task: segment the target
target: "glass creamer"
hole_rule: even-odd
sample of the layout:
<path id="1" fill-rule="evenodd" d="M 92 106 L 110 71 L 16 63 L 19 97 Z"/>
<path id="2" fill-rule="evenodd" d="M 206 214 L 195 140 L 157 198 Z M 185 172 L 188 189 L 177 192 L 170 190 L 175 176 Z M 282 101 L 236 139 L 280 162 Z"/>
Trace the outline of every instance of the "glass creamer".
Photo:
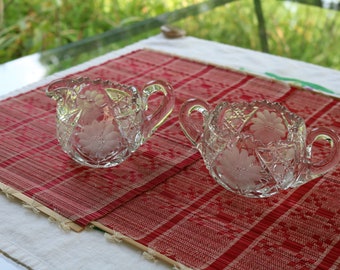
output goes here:
<path id="1" fill-rule="evenodd" d="M 63 150 L 71 157 L 80 164 L 92 167 L 112 167 L 124 161 L 146 140 L 150 137 L 153 133 L 165 120 L 172 110 L 174 105 L 174 96 L 172 87 L 169 83 L 162 81 L 151 81 L 140 91 L 134 86 L 126 85 L 106 80 L 81 77 L 57 80 L 51 83 L 46 90 L 46 94 L 57 101 L 56 123 L 58 140 Z M 155 100 L 159 102 L 151 112 L 148 108 L 150 96 L 159 92 L 162 97 Z"/>

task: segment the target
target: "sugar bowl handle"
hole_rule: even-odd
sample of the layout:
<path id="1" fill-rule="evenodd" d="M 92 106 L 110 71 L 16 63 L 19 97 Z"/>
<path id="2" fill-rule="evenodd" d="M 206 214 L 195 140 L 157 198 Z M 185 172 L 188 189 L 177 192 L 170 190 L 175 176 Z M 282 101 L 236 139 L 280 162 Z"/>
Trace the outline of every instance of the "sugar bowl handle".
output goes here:
<path id="1" fill-rule="evenodd" d="M 179 119 L 180 125 L 185 135 L 191 142 L 195 147 L 200 142 L 204 129 L 204 124 L 209 114 L 209 109 L 210 107 L 208 103 L 200 99 L 189 99 L 182 105 L 180 110 Z M 197 112 L 199 114 L 194 115 L 193 112 Z M 203 120 L 202 118 L 203 115 Z"/>
<path id="2" fill-rule="evenodd" d="M 306 140 L 307 148 L 307 152 L 310 160 L 313 154 L 313 144 L 319 140 L 323 140 L 329 143 L 330 149 L 329 153 L 326 158 L 318 162 L 310 162 L 310 179 L 306 180 L 311 180 L 320 176 L 326 173 L 338 164 L 340 160 L 340 153 L 339 149 L 340 145 L 340 140 L 339 136 L 336 132 L 331 129 L 324 127 L 318 127 L 311 130 L 307 136 L 307 142 Z"/>

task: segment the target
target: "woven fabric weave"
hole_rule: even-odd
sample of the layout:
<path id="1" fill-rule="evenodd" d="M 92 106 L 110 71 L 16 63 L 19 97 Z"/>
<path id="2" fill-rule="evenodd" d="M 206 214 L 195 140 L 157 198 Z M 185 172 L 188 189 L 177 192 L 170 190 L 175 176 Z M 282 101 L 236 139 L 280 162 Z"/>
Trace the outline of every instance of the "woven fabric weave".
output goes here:
<path id="1" fill-rule="evenodd" d="M 147 50 L 139 50 L 72 75 L 98 77 L 135 85 L 140 88 L 151 79 L 163 79 L 171 83 L 175 89 L 176 103 L 173 113 L 163 126 L 125 162 L 117 167 L 108 169 L 89 169 L 77 165 L 62 152 L 55 138 L 55 103 L 46 97 L 42 87 L 0 102 L 0 133 L 2 139 L 0 143 L 0 181 L 32 198 L 81 225 L 96 221 L 184 265 L 196 269 L 335 269 L 340 266 L 340 167 L 338 166 L 323 177 L 312 181 L 298 188 L 289 190 L 267 199 L 249 199 L 228 192 L 213 181 L 199 155 L 181 131 L 178 121 L 179 106 L 188 98 L 197 97 L 207 100 L 213 106 L 222 100 L 237 101 L 269 100 L 282 102 L 288 109 L 304 118 L 309 129 L 316 126 L 328 126 L 340 133 L 340 103 L 338 99 L 246 73 Z"/>

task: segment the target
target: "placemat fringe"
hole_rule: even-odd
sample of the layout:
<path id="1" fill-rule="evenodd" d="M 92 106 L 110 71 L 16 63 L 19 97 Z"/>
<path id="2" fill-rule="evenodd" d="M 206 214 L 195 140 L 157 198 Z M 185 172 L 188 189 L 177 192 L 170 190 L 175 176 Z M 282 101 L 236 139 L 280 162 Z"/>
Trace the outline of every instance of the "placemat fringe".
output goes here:
<path id="1" fill-rule="evenodd" d="M 125 237 L 124 235 L 116 231 L 112 231 L 114 232 L 112 234 L 106 233 L 104 233 L 104 237 L 109 241 L 114 243 L 118 243 L 122 242 L 122 241 Z"/>
<path id="2" fill-rule="evenodd" d="M 16 192 L 14 189 L 8 186 L 3 186 L 3 188 L 0 182 L 0 189 L 5 195 L 9 200 L 15 200 L 15 198 L 13 194 Z"/>
<path id="3" fill-rule="evenodd" d="M 68 219 L 62 216 L 56 212 L 43 205 L 27 196 L 8 186 L 0 182 L 0 191 L 4 193 L 6 197 L 12 200 L 18 199 L 22 203 L 23 207 L 32 210 L 36 214 L 42 213 L 48 216 L 50 221 L 52 221 L 57 224 L 61 228 L 64 230 L 71 230 L 77 232 L 81 232 L 84 228 L 75 223 Z"/>
<path id="4" fill-rule="evenodd" d="M 149 248 L 148 247 L 147 251 L 145 251 L 143 252 L 143 256 L 146 260 L 154 262 L 157 262 L 156 254 L 157 255 L 155 251 Z"/>
<path id="5" fill-rule="evenodd" d="M 30 210 L 36 214 L 40 214 L 41 213 L 39 209 L 39 207 L 43 206 L 42 205 L 33 200 L 29 203 L 27 203 L 23 202 L 22 206 L 25 208 Z"/>
<path id="6" fill-rule="evenodd" d="M 72 229 L 72 227 L 69 220 L 67 219 L 62 220 L 58 220 L 53 217 L 50 216 L 48 219 L 51 223 L 53 223 L 57 224 L 59 228 L 65 231 L 71 231 Z"/>
<path id="7" fill-rule="evenodd" d="M 191 269 L 176 261 L 150 248 L 136 241 L 135 240 L 124 235 L 107 227 L 100 223 L 95 221 L 94 221 L 90 224 L 101 230 L 105 232 L 104 237 L 109 241 L 113 243 L 119 243 L 123 242 L 132 246 L 142 251 L 144 253 L 142 253 L 144 258 L 149 260 L 155 262 L 159 260 L 170 265 L 176 270 L 189 270 Z"/>

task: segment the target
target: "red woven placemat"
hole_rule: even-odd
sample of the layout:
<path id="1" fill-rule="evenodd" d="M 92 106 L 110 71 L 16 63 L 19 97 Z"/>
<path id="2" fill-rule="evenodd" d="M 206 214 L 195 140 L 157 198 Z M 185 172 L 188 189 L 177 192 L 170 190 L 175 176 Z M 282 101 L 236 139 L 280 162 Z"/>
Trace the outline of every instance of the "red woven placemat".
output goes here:
<path id="1" fill-rule="evenodd" d="M 304 118 L 308 127 L 324 125 L 340 131 L 340 105 L 337 99 L 245 73 L 146 50 L 139 50 L 74 75 L 85 75 L 110 79 L 133 84 L 139 87 L 151 79 L 161 79 L 169 81 L 175 87 L 176 107 L 167 122 L 130 158 L 118 167 L 107 169 L 88 169 L 75 164 L 62 152 L 56 141 L 54 124 L 55 104 L 43 94 L 43 87 L 0 102 L 0 181 L 47 206 L 64 216 L 82 225 L 96 220 L 109 230 L 113 229 L 172 259 L 195 269 L 319 269 L 337 268 L 340 263 L 340 210 L 339 206 L 340 190 L 340 170 L 339 166 L 325 176 L 296 189 L 287 191 L 267 199 L 248 199 L 233 194 L 218 186 L 209 175 L 199 155 L 191 146 L 180 129 L 178 121 L 178 110 L 184 101 L 192 97 L 202 98 L 214 105 L 222 100 L 239 101 L 263 100 L 280 101 L 292 111 Z"/>
<path id="2" fill-rule="evenodd" d="M 326 269 L 339 267 L 340 261 L 340 170 L 339 166 L 322 178 L 318 179 L 296 189 L 290 190 L 268 199 L 250 199 L 235 195 L 223 189 L 213 181 L 203 163 L 202 159 L 199 159 L 163 183 L 121 206 L 98 221 L 109 229 L 113 229 L 174 260 L 194 269 Z M 340 105 L 339 100 L 274 81 L 261 78 L 244 73 L 176 58 L 175 61 L 156 71 L 173 83 L 176 89 L 177 105 L 173 114 L 177 116 L 180 105 L 189 97 L 200 97 L 214 105 L 222 100 L 239 101 L 247 101 L 264 99 L 281 102 L 291 110 L 304 118 L 308 127 L 325 125 L 340 132 Z M 169 136 L 176 137 L 184 143 L 186 139 L 179 131 L 178 123 L 168 130 Z"/>

